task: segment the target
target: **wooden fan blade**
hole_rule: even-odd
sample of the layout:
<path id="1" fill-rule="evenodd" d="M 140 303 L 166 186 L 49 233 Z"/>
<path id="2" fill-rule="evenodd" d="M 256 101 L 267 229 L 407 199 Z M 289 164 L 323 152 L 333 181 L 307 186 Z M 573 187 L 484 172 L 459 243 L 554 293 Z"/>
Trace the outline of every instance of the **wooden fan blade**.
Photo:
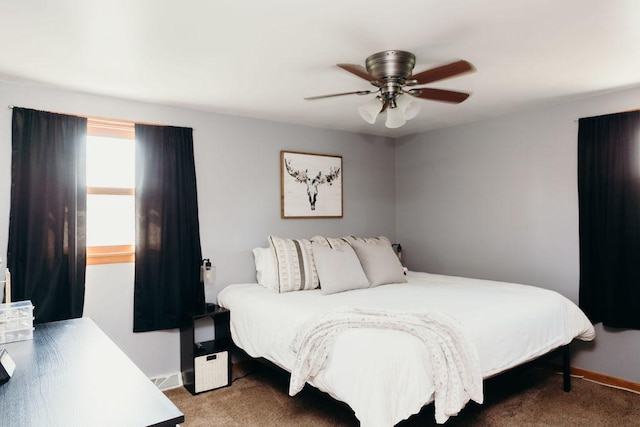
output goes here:
<path id="1" fill-rule="evenodd" d="M 459 75 L 467 72 L 474 71 L 475 69 L 472 64 L 464 60 L 460 60 L 452 63 L 427 70 L 411 76 L 407 79 L 408 81 L 415 80 L 417 85 L 425 84 Z"/>
<path id="2" fill-rule="evenodd" d="M 349 72 L 370 82 L 374 82 L 378 79 L 367 72 L 365 68 L 360 65 L 354 64 L 337 64 L 337 66 Z"/>
<path id="3" fill-rule="evenodd" d="M 342 93 L 338 93 L 332 94 L 307 97 L 303 98 L 306 100 L 313 100 L 326 98 L 342 96 L 347 95 L 365 95 L 377 92 L 378 91 L 365 90 L 363 91 L 355 91 Z"/>
<path id="4" fill-rule="evenodd" d="M 457 104 L 462 102 L 468 98 L 471 94 L 459 92 L 454 91 L 430 88 L 417 88 L 407 92 L 411 95 L 418 98 L 424 99 L 444 102 L 453 103 Z"/>

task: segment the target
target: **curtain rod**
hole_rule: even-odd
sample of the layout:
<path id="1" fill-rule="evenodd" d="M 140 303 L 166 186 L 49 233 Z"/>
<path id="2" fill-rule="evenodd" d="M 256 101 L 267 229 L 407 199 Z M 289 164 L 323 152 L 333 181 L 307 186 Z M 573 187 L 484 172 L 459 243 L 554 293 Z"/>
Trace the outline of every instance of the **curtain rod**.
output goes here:
<path id="1" fill-rule="evenodd" d="M 130 120 L 118 119 L 112 119 L 94 116 L 90 116 L 77 114 L 64 113 L 58 112 L 46 111 L 48 112 L 56 114 L 62 114 L 70 116 L 83 117 L 83 118 L 99 120 L 110 121 L 116 121 L 134 124 L 137 122 L 130 121 Z M 8 107 L 9 109 L 13 109 L 16 107 L 13 105 L 9 105 Z"/>
<path id="2" fill-rule="evenodd" d="M 574 118 L 573 121 L 576 122 L 583 118 L 585 119 L 587 118 L 591 118 L 603 116 L 616 114 L 620 114 L 636 112 L 640 111 L 640 107 L 634 109 L 619 111 L 611 113 L 602 114 L 591 116 L 578 118 Z"/>
<path id="3" fill-rule="evenodd" d="M 122 119 L 107 118 L 103 117 L 74 114 L 55 112 L 53 113 L 60 114 L 65 114 L 67 115 L 81 117 L 89 119 L 105 121 L 115 121 L 123 123 L 128 123 L 133 125 L 138 124 L 156 126 L 173 126 L 171 125 L 159 124 L 155 123 L 134 121 Z M 8 109 L 12 109 L 16 106 L 12 105 L 8 105 Z"/>
<path id="4" fill-rule="evenodd" d="M 99 117 L 95 116 L 91 116 L 76 114 L 64 113 L 56 112 L 52 112 L 50 113 L 59 114 L 63 114 L 71 116 L 81 117 L 89 119 L 91 119 L 109 121 L 116 121 L 134 124 L 137 123 L 129 120 L 108 118 Z M 8 105 L 9 110 L 10 109 L 14 109 L 16 107 L 13 105 Z M 143 124 L 151 124 L 149 123 L 140 123 Z M 159 125 L 157 126 L 161 126 L 163 125 Z"/>

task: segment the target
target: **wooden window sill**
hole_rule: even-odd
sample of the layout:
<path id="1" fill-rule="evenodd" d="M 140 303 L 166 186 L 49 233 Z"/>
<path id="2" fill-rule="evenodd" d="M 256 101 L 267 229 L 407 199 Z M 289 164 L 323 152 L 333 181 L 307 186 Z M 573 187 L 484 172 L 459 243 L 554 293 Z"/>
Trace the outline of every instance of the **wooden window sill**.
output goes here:
<path id="1" fill-rule="evenodd" d="M 135 251 L 133 245 L 117 245 L 115 246 L 95 246 L 87 248 L 87 254 L 86 265 L 92 265 L 135 262 Z"/>

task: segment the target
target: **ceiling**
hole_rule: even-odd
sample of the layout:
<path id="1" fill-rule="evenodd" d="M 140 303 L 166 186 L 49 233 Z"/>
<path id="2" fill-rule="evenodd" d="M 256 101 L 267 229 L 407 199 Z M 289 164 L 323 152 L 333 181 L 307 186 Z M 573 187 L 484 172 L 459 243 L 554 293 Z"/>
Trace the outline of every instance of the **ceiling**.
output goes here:
<path id="1" fill-rule="evenodd" d="M 486 118 L 533 106 L 628 87 L 640 85 L 640 0 L 429 0 L 326 0 L 313 2 L 301 0 L 240 1 L 224 0 L 108 0 L 0 0 L 0 80 L 33 84 L 276 121 L 394 137 Z M 418 100 L 423 108 L 418 116 L 399 129 L 386 129 L 383 117 L 372 126 L 361 119 L 356 109 L 371 97 L 355 95 L 311 101 L 302 100 L 306 96 L 372 89 L 369 83 L 335 66 L 338 62 L 363 64 L 367 55 L 390 49 L 408 50 L 417 56 L 414 73 L 463 58 L 475 65 L 477 72 L 430 84 L 429 87 L 472 92 L 470 99 L 458 105 Z"/>

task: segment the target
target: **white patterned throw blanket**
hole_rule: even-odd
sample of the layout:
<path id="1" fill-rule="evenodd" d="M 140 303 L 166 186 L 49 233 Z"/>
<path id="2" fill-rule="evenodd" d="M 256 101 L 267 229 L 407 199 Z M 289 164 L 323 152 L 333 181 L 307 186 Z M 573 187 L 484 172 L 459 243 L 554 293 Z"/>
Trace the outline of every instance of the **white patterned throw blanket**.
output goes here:
<path id="1" fill-rule="evenodd" d="M 428 355 L 428 363 L 433 373 L 435 410 L 436 422 L 442 424 L 451 416 L 456 415 L 470 399 L 478 403 L 483 403 L 482 377 L 477 349 L 465 335 L 459 322 L 450 316 L 441 312 L 415 312 L 411 313 L 342 307 L 325 313 L 316 318 L 300 331 L 292 344 L 292 348 L 296 353 L 296 359 L 291 374 L 289 393 L 292 397 L 302 389 L 306 381 L 315 377 L 324 366 L 337 336 L 345 330 L 356 328 L 389 329 L 407 333 L 419 338 L 424 344 Z"/>

